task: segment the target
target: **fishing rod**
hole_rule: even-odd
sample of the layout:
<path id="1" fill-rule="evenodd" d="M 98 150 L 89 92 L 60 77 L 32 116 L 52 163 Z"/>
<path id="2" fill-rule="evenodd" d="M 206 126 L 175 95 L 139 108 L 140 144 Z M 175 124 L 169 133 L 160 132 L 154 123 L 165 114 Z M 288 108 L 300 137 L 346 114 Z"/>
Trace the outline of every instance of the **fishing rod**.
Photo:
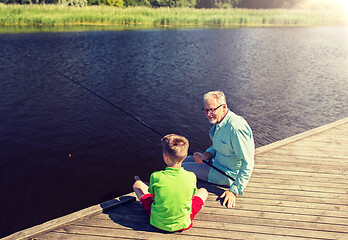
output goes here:
<path id="1" fill-rule="evenodd" d="M 155 129 L 153 128 L 145 122 L 134 116 L 120 107 L 113 103 L 108 100 L 95 92 L 86 87 L 80 83 L 76 81 L 70 77 L 59 71 L 55 68 L 51 66 L 48 64 L 44 65 L 46 66 L 60 75 L 66 78 L 72 82 L 77 85 L 94 95 L 106 102 L 112 106 L 116 108 L 120 111 L 124 113 L 135 120 L 149 128 L 153 131 L 162 136 L 164 135 L 162 134 Z M 27 52 L 29 57 L 31 57 L 31 54 L 28 50 Z"/>
<path id="2" fill-rule="evenodd" d="M 80 83 L 76 81 L 72 78 L 61 72 L 48 64 L 42 64 L 45 66 L 74 83 L 87 91 L 92 94 L 101 99 L 112 106 L 116 108 L 120 111 L 124 113 L 135 120 L 147 127 L 162 137 L 165 135 L 161 133 L 155 129 L 145 122 L 136 117 L 110 101 L 93 91 L 88 88 Z M 210 163 L 209 161 L 205 160 L 203 160 L 203 162 L 223 175 L 227 177 L 233 181 L 235 181 L 235 179 L 228 175 L 224 172 Z M 31 53 L 27 50 L 27 56 L 31 57 Z M 193 156 L 192 152 L 188 151 L 189 154 Z"/>

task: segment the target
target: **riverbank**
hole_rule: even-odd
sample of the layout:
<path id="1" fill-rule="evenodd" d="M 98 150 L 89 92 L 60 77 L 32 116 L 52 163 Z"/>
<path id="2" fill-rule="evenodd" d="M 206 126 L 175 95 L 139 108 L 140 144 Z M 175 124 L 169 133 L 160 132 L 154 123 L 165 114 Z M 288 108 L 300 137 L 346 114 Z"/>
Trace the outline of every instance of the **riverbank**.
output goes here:
<path id="1" fill-rule="evenodd" d="M 337 14 L 337 12 L 322 10 L 286 9 L 262 9 L 258 10 L 250 9 L 203 9 L 181 8 L 156 8 L 158 9 L 144 7 L 126 8 L 119 8 L 104 6 L 71 7 L 60 5 L 8 5 L 0 4 L 0 24 L 1 32 L 9 32 L 13 31 L 12 27 L 16 27 L 18 31 L 24 30 L 28 27 L 53 27 L 58 29 L 62 27 L 66 30 L 66 26 L 93 26 L 117 28 L 120 27 L 141 27 L 145 28 L 172 27 L 220 27 L 224 28 L 243 27 L 298 26 L 347 25 L 347 17 L 343 14 Z"/>

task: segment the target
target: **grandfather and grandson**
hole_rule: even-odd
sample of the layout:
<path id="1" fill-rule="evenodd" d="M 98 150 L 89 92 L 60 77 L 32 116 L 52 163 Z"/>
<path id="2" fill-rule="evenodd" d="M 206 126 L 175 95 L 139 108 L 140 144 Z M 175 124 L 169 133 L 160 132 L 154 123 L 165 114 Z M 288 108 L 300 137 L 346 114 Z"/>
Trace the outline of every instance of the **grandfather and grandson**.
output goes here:
<path id="1" fill-rule="evenodd" d="M 168 167 L 163 171 L 154 172 L 151 176 L 149 186 L 136 177 L 133 188 L 142 205 L 150 216 L 150 224 L 160 229 L 171 232 L 189 229 L 192 225 L 192 221 L 194 217 L 200 210 L 203 206 L 208 196 L 207 190 L 203 188 L 197 190 L 196 185 L 197 178 L 212 183 L 228 187 L 230 187 L 219 197 L 224 199 L 223 204 L 230 208 L 235 206 L 237 195 L 242 195 L 251 175 L 254 164 L 254 142 L 251 129 L 245 120 L 228 109 L 224 93 L 220 91 L 212 91 L 204 95 L 203 106 L 203 111 L 209 122 L 213 125 L 209 133 L 212 144 L 205 152 L 196 152 L 191 156 L 187 157 L 189 143 L 187 138 L 173 134 L 168 135 L 162 138 L 163 156 L 164 161 Z M 224 172 L 225 174 L 220 173 L 206 164 L 201 164 L 208 159 L 210 163 Z M 234 181 L 223 175 L 229 175 L 235 179 Z"/>

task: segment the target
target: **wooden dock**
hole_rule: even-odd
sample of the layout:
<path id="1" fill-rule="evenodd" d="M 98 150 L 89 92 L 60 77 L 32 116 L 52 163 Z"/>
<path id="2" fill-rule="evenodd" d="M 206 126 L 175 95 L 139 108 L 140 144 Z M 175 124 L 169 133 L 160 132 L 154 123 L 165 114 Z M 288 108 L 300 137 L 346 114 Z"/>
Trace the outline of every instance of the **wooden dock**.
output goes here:
<path id="1" fill-rule="evenodd" d="M 220 187 L 201 182 L 198 183 L 199 187 L 206 187 L 210 194 L 205 206 L 195 218 L 191 229 L 180 233 L 164 233 L 150 226 L 148 216 L 134 197 L 134 193 L 80 211 L 13 234 L 3 239 L 82 239 L 86 240 L 93 239 L 200 239 L 204 240 L 213 239 L 348 239 L 348 117 L 341 120 L 257 149 L 256 148 L 255 166 L 251 179 L 243 196 L 237 198 L 237 206 L 233 209 L 226 209 L 217 198 L 225 189 Z"/>

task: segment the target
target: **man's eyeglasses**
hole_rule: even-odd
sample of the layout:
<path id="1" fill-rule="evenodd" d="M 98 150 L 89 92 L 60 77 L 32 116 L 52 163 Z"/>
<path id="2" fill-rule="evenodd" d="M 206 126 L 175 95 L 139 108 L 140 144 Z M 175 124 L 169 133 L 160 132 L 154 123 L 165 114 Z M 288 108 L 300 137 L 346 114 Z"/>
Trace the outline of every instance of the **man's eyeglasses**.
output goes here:
<path id="1" fill-rule="evenodd" d="M 204 114 L 212 113 L 210 114 L 216 113 L 214 112 L 224 104 L 221 104 L 221 105 L 215 108 L 208 109 L 204 109 L 204 107 L 202 110 Z"/>

